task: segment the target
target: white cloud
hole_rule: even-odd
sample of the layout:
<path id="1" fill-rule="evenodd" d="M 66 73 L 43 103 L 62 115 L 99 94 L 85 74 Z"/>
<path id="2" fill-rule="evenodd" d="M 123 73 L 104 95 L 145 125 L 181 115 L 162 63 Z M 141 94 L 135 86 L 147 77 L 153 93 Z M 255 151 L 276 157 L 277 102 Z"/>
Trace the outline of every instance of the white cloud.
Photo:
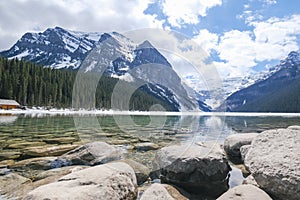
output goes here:
<path id="1" fill-rule="evenodd" d="M 251 71 L 252 67 L 263 61 L 280 60 L 286 57 L 290 51 L 297 50 L 299 49 L 300 26 L 300 15 L 291 15 L 293 16 L 282 18 L 271 18 L 265 21 L 253 21 L 248 24 L 253 27 L 253 31 L 247 31 L 233 30 L 226 32 L 217 39 L 215 34 L 207 31 L 200 31 L 199 35 L 195 38 L 202 38 L 206 47 L 206 51 L 212 48 L 217 51 L 222 62 L 214 62 L 223 77 L 229 76 L 234 77 L 245 76 L 247 72 Z M 197 43 L 201 45 L 201 40 Z M 219 40 L 219 43 L 215 43 Z M 206 34 L 206 39 L 204 38 Z"/>
<path id="2" fill-rule="evenodd" d="M 237 70 L 236 73 L 240 72 L 241 73 L 242 73 L 244 69 L 248 69 L 256 65 L 255 58 L 255 47 L 254 42 L 251 37 L 251 33 L 247 31 L 243 32 L 236 30 L 231 31 L 227 32 L 220 38 L 220 42 L 218 46 L 218 50 L 220 59 L 225 60 L 227 63 L 228 67 L 240 67 L 240 70 Z"/>
<path id="3" fill-rule="evenodd" d="M 300 15 L 294 15 L 284 18 L 271 18 L 265 21 L 252 21 L 248 26 L 252 26 L 252 30 L 245 31 L 237 30 L 232 30 L 219 35 L 202 28 L 192 40 L 197 43 L 196 47 L 191 41 L 185 40 L 179 40 L 172 36 L 154 33 L 147 31 L 142 34 L 139 34 L 150 40 L 154 46 L 164 48 L 159 51 L 163 52 L 163 49 L 172 50 L 185 58 L 190 58 L 189 61 L 193 61 L 201 66 L 207 58 L 207 54 L 210 54 L 214 50 L 218 53 L 219 59 L 222 61 L 213 62 L 213 65 L 216 66 L 219 72 L 223 78 L 238 77 L 243 77 L 249 73 L 252 69 L 252 68 L 265 61 L 269 61 L 280 60 L 286 57 L 290 51 L 299 49 L 299 40 L 296 38 L 300 36 Z M 191 72 L 188 66 L 185 62 L 181 62 L 167 55 L 165 55 L 177 70 L 182 74 L 187 74 Z M 214 74 L 210 72 L 206 72 L 204 68 L 201 68 L 203 74 Z M 166 46 L 162 45 L 166 42 Z M 153 40 L 150 38 L 156 38 Z M 195 52 L 200 52 L 196 54 Z"/>
<path id="4" fill-rule="evenodd" d="M 276 4 L 277 2 L 277 0 L 261 0 L 262 2 L 268 5 Z"/>
<path id="5" fill-rule="evenodd" d="M 201 29 L 198 34 L 193 38 L 196 43 L 205 51 L 209 54 L 210 53 L 212 49 L 216 49 L 218 45 L 218 35 L 210 32 L 206 29 Z"/>
<path id="6" fill-rule="evenodd" d="M 263 18 L 263 16 L 259 13 L 260 12 L 256 10 L 254 11 L 250 10 L 249 7 L 247 9 L 244 5 L 244 9 L 245 9 L 242 14 L 237 16 L 238 19 L 245 19 L 245 21 L 247 24 L 257 20 L 262 20 Z"/>
<path id="7" fill-rule="evenodd" d="M 207 10 L 218 5 L 222 5 L 222 0 L 190 0 L 186 1 L 178 0 L 164 0 L 162 4 L 163 13 L 167 16 L 167 19 L 171 26 L 176 27 L 181 27 L 182 24 L 198 24 L 199 22 L 199 17 L 202 16 L 206 16 L 207 12 Z"/>
<path id="8" fill-rule="evenodd" d="M 290 51 L 299 49 L 297 39 L 300 35 L 300 15 L 294 15 L 287 18 L 270 18 L 269 20 L 262 22 L 254 22 L 250 23 L 255 27 L 253 32 L 254 32 L 256 39 L 255 41 L 260 45 L 256 57 L 258 61 L 268 60 L 275 59 L 279 59 L 287 55 Z M 266 50 L 270 51 L 270 55 L 266 54 Z"/>
<path id="9" fill-rule="evenodd" d="M 153 28 L 162 27 L 163 21 L 158 21 L 154 15 L 148 15 L 144 14 L 144 11 L 152 1 L 150 0 L 145 0 L 141 1 L 137 0 L 128 0 L 120 2 L 119 0 L 113 0 L 109 1 L 103 0 L 88 0 L 84 1 L 80 0 L 66 0 L 62 1 L 52 0 L 43 1 L 37 0 L 11 0 L 9 1 L 0 1 L 0 49 L 2 50 L 9 47 L 26 32 L 31 31 L 42 31 L 49 27 L 60 26 L 69 29 L 87 31 L 116 31 L 121 32 L 141 28 L 151 27 Z"/>
<path id="10" fill-rule="evenodd" d="M 244 4 L 243 8 L 244 6 L 244 9 L 249 9 L 250 7 L 250 5 L 248 4 Z"/>

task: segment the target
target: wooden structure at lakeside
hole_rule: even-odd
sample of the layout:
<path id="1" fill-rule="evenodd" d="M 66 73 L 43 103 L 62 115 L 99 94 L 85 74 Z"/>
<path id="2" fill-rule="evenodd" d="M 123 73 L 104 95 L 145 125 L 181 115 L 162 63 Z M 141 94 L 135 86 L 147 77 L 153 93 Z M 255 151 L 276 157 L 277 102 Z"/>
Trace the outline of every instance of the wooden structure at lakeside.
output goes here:
<path id="1" fill-rule="evenodd" d="M 8 99 L 0 99 L 0 109 L 4 109 L 8 110 L 9 109 L 13 109 L 22 108 L 22 107 L 17 101 Z"/>

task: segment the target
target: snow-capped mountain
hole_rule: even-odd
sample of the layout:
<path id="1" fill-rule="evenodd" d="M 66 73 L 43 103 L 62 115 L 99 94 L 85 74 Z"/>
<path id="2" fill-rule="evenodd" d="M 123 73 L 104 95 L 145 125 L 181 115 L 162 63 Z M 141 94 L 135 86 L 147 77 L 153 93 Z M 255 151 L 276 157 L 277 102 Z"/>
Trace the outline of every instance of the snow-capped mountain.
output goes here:
<path id="1" fill-rule="evenodd" d="M 114 32 L 110 34 L 106 33 L 101 36 L 99 42 L 95 47 L 88 55 L 84 63 L 81 65 L 80 70 L 87 72 L 95 72 L 116 78 L 131 82 L 137 87 L 143 85 L 147 85 L 143 89 L 152 94 L 168 102 L 177 107 L 177 110 L 186 111 L 197 111 L 202 110 L 209 111 L 209 108 L 203 103 L 198 101 L 198 99 L 183 84 L 179 76 L 173 69 L 171 65 L 163 55 L 147 40 L 140 44 L 136 44 L 128 38 L 118 33 Z"/>
<path id="2" fill-rule="evenodd" d="M 227 107 L 225 109 L 232 111 L 257 111 L 292 112 L 300 110 L 300 108 L 297 103 L 299 99 L 298 95 L 300 87 L 300 51 L 291 51 L 286 59 L 281 60 L 279 64 L 271 68 L 270 68 L 269 72 L 260 77 L 255 83 L 234 93 L 227 98 L 226 103 L 222 105 Z"/>
<path id="3" fill-rule="evenodd" d="M 229 77 L 222 79 L 222 87 L 215 91 L 211 91 L 206 89 L 208 88 L 200 81 L 198 77 L 196 77 L 189 75 L 184 78 L 194 90 L 198 92 L 198 99 L 204 102 L 210 106 L 214 109 L 219 107 L 225 100 L 227 98 L 233 94 L 244 89 L 250 86 L 263 81 L 269 78 L 281 70 L 289 68 L 293 68 L 293 66 L 299 65 L 300 61 L 300 51 L 293 51 L 289 53 L 286 59 L 280 61 L 278 65 L 272 67 L 267 70 L 262 71 L 258 72 L 249 72 L 246 76 L 242 77 Z"/>
<path id="4" fill-rule="evenodd" d="M 87 53 L 92 49 L 95 44 L 100 38 L 101 34 L 97 33 L 89 33 L 70 31 L 63 29 L 59 27 L 49 28 L 41 33 L 27 33 L 22 36 L 9 50 L 1 52 L 0 55 L 4 57 L 11 58 L 16 58 L 23 59 L 47 66 L 49 66 L 57 69 L 66 68 L 74 69 L 78 68 L 84 59 Z"/>
<path id="5" fill-rule="evenodd" d="M 229 95 L 233 94 L 233 93 L 257 83 L 267 79 L 273 75 L 280 70 L 293 66 L 298 65 L 300 64 L 300 51 L 291 51 L 285 59 L 281 60 L 279 64 L 272 67 L 265 71 L 257 72 L 252 72 L 245 76 L 242 80 L 239 78 L 228 79 L 227 81 L 228 85 L 235 86 L 235 88 L 231 90 L 231 92 L 229 92 L 230 90 L 227 90 Z M 232 84 L 229 82 L 237 82 L 236 84 Z"/>
<path id="6" fill-rule="evenodd" d="M 173 105 L 176 110 L 203 110 L 207 111 L 210 109 L 205 104 L 197 99 L 194 91 L 192 92 L 184 86 L 181 80 L 165 57 L 147 40 L 138 45 L 128 38 L 116 32 L 108 33 L 87 33 L 67 30 L 59 27 L 49 28 L 45 31 L 40 33 L 27 33 L 14 45 L 7 51 L 0 52 L 0 55 L 5 57 L 23 59 L 57 69 L 79 69 L 85 73 L 89 72 L 102 74 L 130 82 L 142 84 L 145 91 Z"/>

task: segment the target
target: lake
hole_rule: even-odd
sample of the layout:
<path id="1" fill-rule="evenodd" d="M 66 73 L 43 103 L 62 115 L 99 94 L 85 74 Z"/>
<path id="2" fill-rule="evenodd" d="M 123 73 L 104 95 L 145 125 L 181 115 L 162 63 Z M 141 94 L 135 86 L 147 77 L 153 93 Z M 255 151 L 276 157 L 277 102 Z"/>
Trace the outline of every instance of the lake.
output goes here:
<path id="1" fill-rule="evenodd" d="M 221 144 L 228 135 L 237 133 L 258 132 L 275 128 L 285 128 L 291 125 L 300 125 L 300 117 L 292 116 L 221 116 L 200 116 L 196 115 L 174 116 L 112 115 L 50 115 L 36 114 L 32 115 L 28 114 L 14 115 L 7 114 L 5 115 L 0 115 L 0 166 L 12 165 L 16 162 L 29 158 L 48 155 L 37 154 L 32 148 L 42 149 L 45 147 L 64 147 L 60 153 L 76 146 L 95 141 L 104 141 L 112 145 L 116 145 L 124 151 L 124 158 L 129 158 L 137 161 L 151 168 L 155 151 L 137 151 L 132 148 L 134 144 L 145 142 L 151 142 L 163 147 L 172 144 L 185 143 L 190 144 L 205 141 L 214 141 Z M 40 172 L 40 169 L 28 170 L 23 170 L 17 171 L 28 178 Z"/>

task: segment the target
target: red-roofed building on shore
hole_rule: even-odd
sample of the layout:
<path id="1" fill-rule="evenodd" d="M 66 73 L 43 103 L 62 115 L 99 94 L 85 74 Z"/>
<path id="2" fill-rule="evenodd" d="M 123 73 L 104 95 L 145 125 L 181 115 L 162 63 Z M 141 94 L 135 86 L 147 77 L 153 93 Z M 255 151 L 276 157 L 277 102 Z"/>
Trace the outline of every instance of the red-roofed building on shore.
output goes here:
<path id="1" fill-rule="evenodd" d="M 0 99 L 0 109 L 14 109 L 21 108 L 21 106 L 17 101 L 8 99 Z"/>

